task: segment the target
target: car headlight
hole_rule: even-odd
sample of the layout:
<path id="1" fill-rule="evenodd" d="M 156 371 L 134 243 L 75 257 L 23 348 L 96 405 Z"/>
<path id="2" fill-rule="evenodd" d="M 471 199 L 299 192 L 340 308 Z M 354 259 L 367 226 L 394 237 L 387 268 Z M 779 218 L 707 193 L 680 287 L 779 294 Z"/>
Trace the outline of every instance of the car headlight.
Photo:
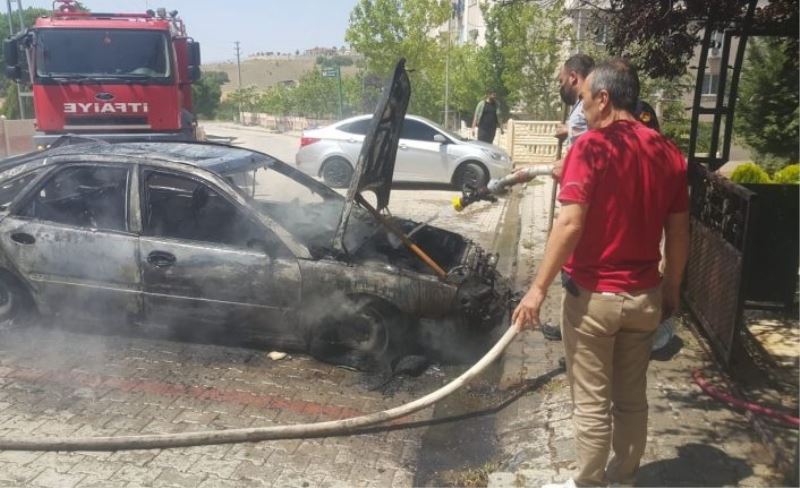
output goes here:
<path id="1" fill-rule="evenodd" d="M 490 156 L 493 160 L 500 161 L 504 161 L 508 159 L 506 155 L 503 153 L 495 151 L 484 149 L 484 152 Z"/>

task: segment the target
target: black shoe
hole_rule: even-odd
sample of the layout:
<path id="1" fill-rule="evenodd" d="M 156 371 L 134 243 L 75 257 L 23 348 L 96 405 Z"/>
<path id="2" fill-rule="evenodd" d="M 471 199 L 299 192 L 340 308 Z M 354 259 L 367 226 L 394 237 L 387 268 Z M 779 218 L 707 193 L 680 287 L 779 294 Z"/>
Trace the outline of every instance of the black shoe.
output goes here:
<path id="1" fill-rule="evenodd" d="M 544 323 L 540 325 L 540 329 L 545 339 L 552 341 L 561 341 L 562 337 L 560 327 L 548 323 Z"/>

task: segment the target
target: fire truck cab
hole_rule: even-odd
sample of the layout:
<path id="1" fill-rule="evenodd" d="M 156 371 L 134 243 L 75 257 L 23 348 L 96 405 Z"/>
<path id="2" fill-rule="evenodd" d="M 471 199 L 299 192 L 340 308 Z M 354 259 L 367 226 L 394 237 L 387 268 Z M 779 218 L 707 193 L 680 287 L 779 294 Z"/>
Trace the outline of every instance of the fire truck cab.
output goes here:
<path id="1" fill-rule="evenodd" d="M 32 86 L 36 128 L 35 145 L 45 147 L 64 134 L 77 134 L 109 140 L 196 140 L 196 118 L 193 112 L 191 84 L 200 78 L 200 45 L 187 36 L 185 26 L 175 11 L 167 13 L 163 8 L 141 14 L 121 13 L 93 13 L 79 10 L 73 0 L 57 0 L 58 8 L 54 8 L 52 15 L 38 18 L 33 27 L 5 41 L 6 76 L 17 81 L 27 76 Z M 25 57 L 26 64 L 21 63 L 21 52 Z"/>

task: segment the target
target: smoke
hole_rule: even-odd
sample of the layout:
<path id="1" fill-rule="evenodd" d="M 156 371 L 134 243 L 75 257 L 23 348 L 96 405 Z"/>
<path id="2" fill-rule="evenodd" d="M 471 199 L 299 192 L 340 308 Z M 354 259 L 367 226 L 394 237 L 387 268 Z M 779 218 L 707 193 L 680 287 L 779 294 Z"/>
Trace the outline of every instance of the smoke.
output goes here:
<path id="1" fill-rule="evenodd" d="M 453 319 L 419 321 L 417 317 L 402 315 L 378 300 L 370 304 L 387 324 L 386 342 L 365 333 L 364 301 L 354 297 L 368 291 L 361 282 L 370 265 L 381 263 L 421 272 L 430 271 L 405 248 L 397 248 L 382 231 L 352 257 L 349 266 L 326 259 L 306 261 L 303 280 L 296 260 L 284 259 L 279 239 L 267 235 L 219 191 L 194 179 L 163 173 L 144 173 L 141 205 L 142 239 L 128 233 L 128 202 L 129 174 L 126 168 L 88 165 L 62 169 L 52 175 L 21 212 L 34 222 L 27 224 L 39 244 L 22 255 L 11 257 L 25 274 L 43 277 L 36 289 L 48 310 L 62 314 L 63 336 L 53 338 L 50 346 L 40 346 L 33 365 L 45 369 L 98 368 L 109 362 L 108 337 L 89 340 L 74 335 L 84 332 L 263 348 L 306 351 L 323 360 L 363 369 L 390 369 L 405 356 L 428 355 L 442 362 L 472 362 L 484 349 L 485 340 Z M 279 223 L 320 257 L 327 254 L 343 202 L 318 192 L 275 168 L 263 168 L 224 176 L 258 210 Z M 399 222 L 407 231 L 416 227 L 415 240 L 447 269 L 455 265 L 466 243 L 462 236 L 408 221 Z M 343 331 L 362 336 L 359 348 L 342 345 L 356 339 L 342 336 Z M 411 291 L 389 290 L 388 296 L 400 296 Z M 295 303 L 301 291 L 307 301 Z M 144 288 L 144 296 L 134 292 Z"/>

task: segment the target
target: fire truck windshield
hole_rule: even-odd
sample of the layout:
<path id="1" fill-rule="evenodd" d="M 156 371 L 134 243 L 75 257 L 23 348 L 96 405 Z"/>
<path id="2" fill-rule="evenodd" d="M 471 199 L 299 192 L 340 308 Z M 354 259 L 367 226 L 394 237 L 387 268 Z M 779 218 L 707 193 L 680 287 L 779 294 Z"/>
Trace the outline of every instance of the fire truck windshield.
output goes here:
<path id="1" fill-rule="evenodd" d="M 166 80 L 171 77 L 170 48 L 166 34 L 162 32 L 142 30 L 64 29 L 40 29 L 36 34 L 36 74 L 38 79 L 77 79 L 86 80 L 111 78 L 125 80 Z"/>

